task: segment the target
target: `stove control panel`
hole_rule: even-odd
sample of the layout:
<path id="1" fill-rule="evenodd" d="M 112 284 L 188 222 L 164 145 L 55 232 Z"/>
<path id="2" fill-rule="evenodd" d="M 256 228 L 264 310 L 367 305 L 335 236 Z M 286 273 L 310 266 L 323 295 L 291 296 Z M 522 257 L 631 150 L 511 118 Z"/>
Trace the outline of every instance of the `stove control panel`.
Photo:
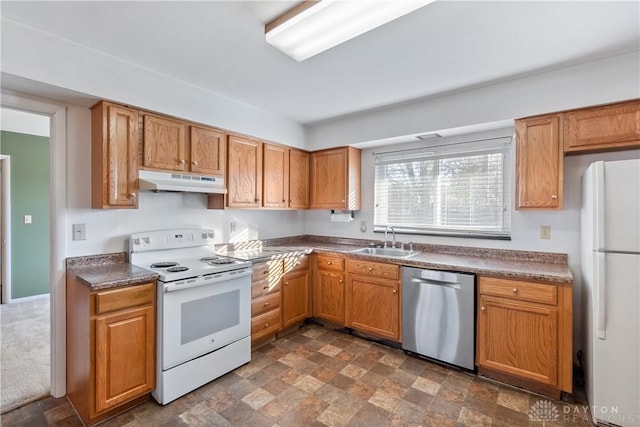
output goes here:
<path id="1" fill-rule="evenodd" d="M 130 252 L 143 252 L 155 250 L 162 250 L 192 247 L 206 246 L 214 244 L 215 232 L 209 229 L 175 229 L 171 230 L 163 230 L 143 232 L 130 235 Z"/>

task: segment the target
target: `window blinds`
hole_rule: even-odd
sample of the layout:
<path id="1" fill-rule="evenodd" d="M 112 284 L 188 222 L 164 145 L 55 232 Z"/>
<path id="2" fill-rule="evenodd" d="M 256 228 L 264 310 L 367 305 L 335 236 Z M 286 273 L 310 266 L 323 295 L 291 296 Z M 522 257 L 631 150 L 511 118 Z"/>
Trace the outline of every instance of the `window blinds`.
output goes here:
<path id="1" fill-rule="evenodd" d="M 393 225 L 396 231 L 417 234 L 437 234 L 500 238 L 509 238 L 510 228 L 510 196 L 511 192 L 510 137 L 451 145 L 419 150 L 409 150 L 376 154 L 375 175 L 375 203 L 374 224 L 377 231 L 383 230 L 388 225 Z"/>

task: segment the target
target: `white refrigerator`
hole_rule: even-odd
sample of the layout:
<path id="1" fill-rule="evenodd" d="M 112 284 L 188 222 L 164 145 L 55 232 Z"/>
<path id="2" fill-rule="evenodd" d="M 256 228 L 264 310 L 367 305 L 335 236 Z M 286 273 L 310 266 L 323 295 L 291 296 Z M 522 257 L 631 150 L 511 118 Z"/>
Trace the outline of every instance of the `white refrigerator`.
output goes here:
<path id="1" fill-rule="evenodd" d="M 583 177 L 582 186 L 581 229 L 582 251 L 581 261 L 583 278 L 584 353 L 585 387 L 592 416 L 595 422 L 626 426 L 640 426 L 640 197 L 640 159 L 629 160 L 606 162 L 599 161 L 590 165 Z"/>

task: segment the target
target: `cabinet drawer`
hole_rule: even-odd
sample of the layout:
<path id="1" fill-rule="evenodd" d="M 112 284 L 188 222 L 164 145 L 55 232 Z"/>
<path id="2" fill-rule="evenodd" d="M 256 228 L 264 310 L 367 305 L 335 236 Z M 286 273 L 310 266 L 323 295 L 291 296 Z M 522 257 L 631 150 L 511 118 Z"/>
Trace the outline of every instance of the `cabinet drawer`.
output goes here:
<path id="1" fill-rule="evenodd" d="M 390 264 L 362 261 L 349 259 L 347 264 L 349 273 L 353 273 L 365 275 L 369 275 L 381 278 L 385 278 L 395 280 L 399 279 L 399 266 Z"/>
<path id="2" fill-rule="evenodd" d="M 255 264 L 253 266 L 252 278 L 252 282 L 268 278 L 277 278 L 279 281 L 279 277 L 283 274 L 283 263 L 281 259 L 276 261 L 271 261 Z"/>
<path id="3" fill-rule="evenodd" d="M 317 255 L 317 263 L 318 269 L 325 270 L 344 271 L 344 262 L 345 262 L 344 258 L 322 255 Z"/>
<path id="4" fill-rule="evenodd" d="M 252 316 L 254 316 L 273 309 L 280 307 L 280 302 L 281 298 L 279 293 L 272 293 L 263 296 L 252 299 L 251 306 L 251 312 Z"/>
<path id="5" fill-rule="evenodd" d="M 287 257 L 284 261 L 284 271 L 287 272 L 308 269 L 309 260 L 308 262 L 308 256 L 304 255 L 300 256 L 295 256 Z"/>
<path id="6" fill-rule="evenodd" d="M 491 295 L 521 300 L 553 305 L 557 305 L 557 286 L 548 284 L 535 283 L 494 278 L 482 277 L 478 278 L 479 288 L 480 295 Z"/>
<path id="7" fill-rule="evenodd" d="M 263 279 L 251 283 L 251 294 L 252 298 L 262 296 L 271 293 L 276 293 L 278 296 L 281 286 L 281 281 L 279 277 L 277 280 L 267 277 Z"/>
<path id="8" fill-rule="evenodd" d="M 253 317 L 251 321 L 251 329 L 252 341 L 273 333 L 276 333 L 280 328 L 280 308 L 272 310 L 260 315 Z"/>
<path id="9" fill-rule="evenodd" d="M 110 290 L 102 291 L 95 294 L 95 305 L 94 314 L 100 314 L 126 308 L 153 303 L 155 291 L 155 283 L 147 283 L 143 284 Z"/>

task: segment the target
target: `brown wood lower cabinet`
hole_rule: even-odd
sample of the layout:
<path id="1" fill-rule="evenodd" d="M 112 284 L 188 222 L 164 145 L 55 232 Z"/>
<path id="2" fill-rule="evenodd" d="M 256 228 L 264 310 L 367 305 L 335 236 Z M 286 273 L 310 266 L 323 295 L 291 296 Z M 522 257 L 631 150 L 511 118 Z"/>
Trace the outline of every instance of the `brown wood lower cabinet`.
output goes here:
<path id="1" fill-rule="evenodd" d="M 401 301 L 400 294 L 399 267 L 396 265 L 348 259 L 347 264 L 348 278 L 346 292 L 346 325 L 355 329 L 399 342 L 401 338 L 400 325 L 400 307 Z"/>
<path id="2" fill-rule="evenodd" d="M 98 291 L 92 291 L 69 273 L 67 281 L 67 392 L 69 398 L 85 425 L 94 425 L 148 398 L 155 385 L 155 283 L 146 283 L 120 288 Z"/>
<path id="3" fill-rule="evenodd" d="M 254 264 L 253 268 L 251 290 L 252 299 L 251 338 L 252 348 L 257 348 L 264 342 L 272 339 L 281 327 L 281 280 L 283 272 L 283 260 L 275 260 Z"/>
<path id="4" fill-rule="evenodd" d="M 282 288 L 282 329 L 288 328 L 307 319 L 310 315 L 309 279 L 308 256 L 294 257 L 284 260 L 284 272 Z"/>
<path id="5" fill-rule="evenodd" d="M 477 361 L 479 373 L 555 397 L 559 396 L 561 391 L 572 392 L 572 298 L 571 285 L 562 285 L 485 277 L 478 277 Z"/>
<path id="6" fill-rule="evenodd" d="M 345 262 L 344 258 L 335 256 L 317 255 L 315 258 L 315 274 L 314 315 L 318 317 L 340 325 L 345 325 L 345 281 L 344 266 Z"/>

